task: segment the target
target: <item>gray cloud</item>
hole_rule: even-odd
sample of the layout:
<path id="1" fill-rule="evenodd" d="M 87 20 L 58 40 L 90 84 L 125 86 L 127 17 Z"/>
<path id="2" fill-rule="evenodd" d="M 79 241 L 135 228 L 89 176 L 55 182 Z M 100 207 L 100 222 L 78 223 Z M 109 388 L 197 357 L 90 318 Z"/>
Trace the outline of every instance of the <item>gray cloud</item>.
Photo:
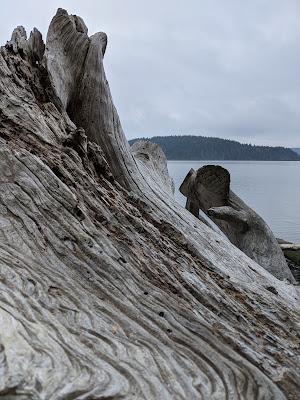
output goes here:
<path id="1" fill-rule="evenodd" d="M 109 36 L 109 44 L 105 59 L 106 69 L 113 96 L 128 138 L 166 134 L 202 134 L 230 138 L 252 143 L 291 146 L 300 146 L 300 23 L 300 2 L 296 0 L 254 0 L 247 2 L 239 0 L 191 0 L 187 2 L 176 0 L 153 1 L 129 0 L 64 0 L 47 2 L 15 0 L 13 4 L 9 1 L 1 2 L 0 40 L 4 44 L 14 27 L 23 23 L 28 32 L 34 25 L 45 34 L 51 18 L 58 7 L 66 8 L 69 12 L 83 17 L 89 28 L 90 34 L 103 29 Z"/>

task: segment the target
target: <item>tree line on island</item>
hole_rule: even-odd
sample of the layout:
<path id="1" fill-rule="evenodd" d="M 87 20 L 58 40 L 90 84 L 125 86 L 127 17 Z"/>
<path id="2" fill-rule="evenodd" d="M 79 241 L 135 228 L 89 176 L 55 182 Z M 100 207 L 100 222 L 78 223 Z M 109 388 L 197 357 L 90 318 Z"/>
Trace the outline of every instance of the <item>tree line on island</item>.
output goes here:
<path id="1" fill-rule="evenodd" d="M 300 161 L 300 155 L 291 149 L 283 147 L 260 146 L 249 144 L 243 144 L 239 142 L 231 140 L 212 137 L 185 135 L 179 136 L 173 135 L 171 136 L 157 136 L 150 138 L 141 138 L 133 139 L 128 142 L 132 145 L 135 142 L 142 139 L 146 139 L 158 144 L 163 150 L 168 160 L 245 160 L 278 161 Z"/>

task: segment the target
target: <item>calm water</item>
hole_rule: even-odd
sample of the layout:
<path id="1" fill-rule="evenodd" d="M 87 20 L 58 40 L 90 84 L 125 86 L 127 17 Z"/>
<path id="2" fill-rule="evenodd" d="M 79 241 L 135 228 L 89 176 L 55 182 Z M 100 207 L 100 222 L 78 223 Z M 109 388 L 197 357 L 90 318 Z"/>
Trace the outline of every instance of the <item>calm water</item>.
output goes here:
<path id="1" fill-rule="evenodd" d="M 276 237 L 279 237 L 293 242 L 300 243 L 300 162 L 286 161 L 283 162 L 245 161 L 169 161 L 168 164 L 169 173 L 175 182 L 175 195 L 177 199 L 181 204 L 185 205 L 185 197 L 177 190 L 191 167 L 197 169 L 202 166 L 208 164 L 220 165 L 229 170 L 231 177 L 231 187 L 235 193 L 241 197 L 245 202 L 262 216 L 272 229 Z"/>

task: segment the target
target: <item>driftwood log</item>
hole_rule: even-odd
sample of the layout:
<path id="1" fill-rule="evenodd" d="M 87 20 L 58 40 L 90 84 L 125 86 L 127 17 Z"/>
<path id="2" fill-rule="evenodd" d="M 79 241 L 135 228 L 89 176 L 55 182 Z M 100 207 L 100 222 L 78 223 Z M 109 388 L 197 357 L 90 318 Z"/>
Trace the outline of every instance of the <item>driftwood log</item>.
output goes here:
<path id="1" fill-rule="evenodd" d="M 300 283 L 300 244 L 295 244 L 286 242 L 282 239 L 278 239 L 279 244 L 285 256 L 289 263 L 289 265 L 293 270 L 293 274 Z"/>
<path id="2" fill-rule="evenodd" d="M 131 146 L 131 150 L 135 159 L 137 163 L 140 162 L 143 164 L 143 168 L 147 168 L 149 173 L 143 173 L 146 180 L 148 175 L 151 179 L 155 179 L 155 182 L 163 187 L 168 192 L 172 195 L 174 194 L 175 188 L 173 180 L 169 175 L 167 165 L 167 160 L 165 155 L 160 147 L 156 144 L 150 141 L 145 140 L 141 140 L 136 142 Z"/>
<path id="3" fill-rule="evenodd" d="M 45 51 L 41 36 L 35 29 L 28 40 L 24 28 L 17 28 L 8 44 L 0 50 L 0 290 L 0 396 L 4 399 L 208 399 L 214 400 L 237 399 L 298 399 L 300 390 L 300 326 L 299 287 L 279 280 L 230 243 L 224 236 L 195 217 L 175 202 L 172 195 L 146 162 L 131 153 L 112 100 L 102 63 L 107 41 L 103 33 L 89 37 L 83 20 L 60 9 L 50 24 Z"/>
<path id="4" fill-rule="evenodd" d="M 299 251 L 300 251 L 300 244 L 286 243 L 282 243 L 281 245 L 280 243 L 280 247 L 282 250 Z"/>
<path id="5" fill-rule="evenodd" d="M 230 188 L 230 174 L 226 169 L 220 166 L 210 165 L 206 165 L 195 171 L 191 169 L 181 185 L 180 190 L 187 198 L 186 208 L 196 216 L 198 215 L 200 209 L 209 215 L 213 220 L 227 236 L 233 244 L 268 271 L 279 279 L 286 279 L 291 282 L 295 282 L 292 274 L 287 264 L 283 253 L 277 240 L 269 227 L 263 219 L 252 209 L 243 202 Z"/>

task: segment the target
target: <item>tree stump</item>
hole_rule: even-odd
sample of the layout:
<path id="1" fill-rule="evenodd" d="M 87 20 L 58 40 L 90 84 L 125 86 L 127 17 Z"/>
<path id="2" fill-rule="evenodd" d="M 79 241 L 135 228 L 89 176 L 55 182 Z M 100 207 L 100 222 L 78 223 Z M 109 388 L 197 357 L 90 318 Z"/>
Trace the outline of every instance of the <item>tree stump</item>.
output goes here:
<path id="1" fill-rule="evenodd" d="M 269 227 L 263 219 L 253 210 L 242 201 L 230 188 L 230 174 L 226 169 L 220 166 L 211 165 L 207 165 L 198 169 L 197 172 L 192 169 L 188 174 L 181 185 L 180 190 L 187 198 L 187 203 L 186 208 L 196 216 L 201 208 L 220 228 L 223 231 L 233 244 L 268 271 L 279 279 L 295 282 L 292 274 L 287 264 L 283 253 L 274 235 Z"/>

